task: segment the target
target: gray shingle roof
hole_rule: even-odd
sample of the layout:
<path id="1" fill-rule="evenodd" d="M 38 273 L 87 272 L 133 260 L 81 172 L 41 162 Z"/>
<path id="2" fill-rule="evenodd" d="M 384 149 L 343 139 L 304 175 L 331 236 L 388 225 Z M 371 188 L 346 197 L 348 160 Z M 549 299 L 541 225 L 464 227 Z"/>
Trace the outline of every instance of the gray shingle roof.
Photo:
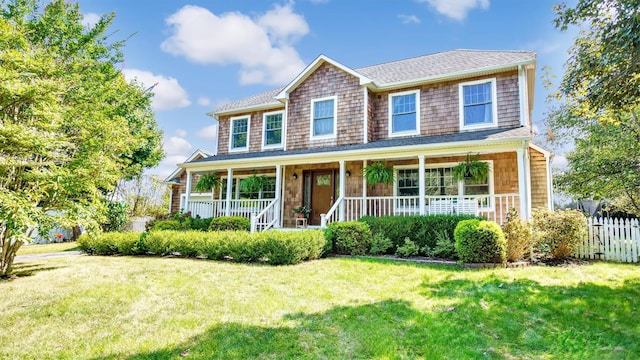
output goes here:
<path id="1" fill-rule="evenodd" d="M 214 113 L 222 112 L 235 109 L 239 109 L 251 107 L 255 106 L 276 105 L 281 105 L 283 104 L 274 98 L 283 90 L 283 86 L 279 88 L 275 89 L 246 98 L 225 104 L 215 110 Z"/>
<path id="2" fill-rule="evenodd" d="M 392 83 L 405 82 L 432 77 L 438 77 L 463 72 L 477 71 L 519 63 L 536 61 L 536 53 L 528 51 L 470 50 L 459 49 L 454 50 L 375 65 L 359 68 L 354 70 L 373 80 L 376 85 L 381 86 Z"/>
<path id="3" fill-rule="evenodd" d="M 264 157 L 300 155 L 304 154 L 334 152 L 351 151 L 355 150 L 385 148 L 418 145 L 430 145 L 444 143 L 450 143 L 471 141 L 494 140 L 529 137 L 531 136 L 530 129 L 525 127 L 516 127 L 514 128 L 501 128 L 488 130 L 456 133 L 440 135 L 424 136 L 405 138 L 397 138 L 377 141 L 364 144 L 338 146 L 334 147 L 316 148 L 286 151 L 282 150 L 242 153 L 233 153 L 209 157 L 192 161 L 191 163 L 214 162 L 218 161 L 231 160 L 260 159 Z"/>
<path id="4" fill-rule="evenodd" d="M 409 82 L 421 79 L 443 77 L 462 72 L 470 72 L 486 70 L 493 68 L 528 62 L 536 61 L 536 52 L 511 50 L 476 50 L 458 49 L 449 51 L 432 54 L 354 69 L 355 71 L 369 78 L 378 86 L 383 86 L 394 83 Z M 275 98 L 284 88 L 276 89 L 226 104 L 214 110 L 213 114 L 237 109 L 280 104 Z"/>

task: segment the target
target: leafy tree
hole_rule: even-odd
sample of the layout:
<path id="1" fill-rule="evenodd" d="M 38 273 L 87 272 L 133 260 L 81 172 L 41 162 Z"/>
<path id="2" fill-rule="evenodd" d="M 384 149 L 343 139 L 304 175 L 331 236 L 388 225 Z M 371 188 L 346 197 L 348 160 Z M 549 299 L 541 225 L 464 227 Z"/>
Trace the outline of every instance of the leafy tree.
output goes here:
<path id="1" fill-rule="evenodd" d="M 93 27 L 84 27 L 78 5 L 56 0 L 41 8 L 39 2 L 32 0 L 0 0 L 0 277 L 10 274 L 15 253 L 29 238 L 37 223 L 41 231 L 55 225 L 69 227 L 77 224 L 93 227 L 102 220 L 105 209 L 103 195 L 112 190 L 120 178 L 139 174 L 143 168 L 156 165 L 162 156 L 159 131 L 150 106 L 150 93 L 137 84 L 128 83 L 115 65 L 123 59 L 120 50 L 124 42 L 108 42 L 106 32 L 113 19 L 113 14 L 103 16 Z"/>
<path id="2" fill-rule="evenodd" d="M 622 202 L 636 214 L 640 214 L 639 199 L 640 152 L 638 142 L 640 138 L 640 123 L 637 112 L 640 107 L 640 17 L 638 13 L 640 6 L 639 0 L 578 0 L 573 8 L 564 3 L 554 6 L 557 14 L 555 21 L 556 28 L 566 30 L 570 27 L 578 27 L 581 31 L 575 39 L 565 66 L 566 70 L 557 92 L 550 99 L 555 102 L 550 111 L 547 121 L 554 141 L 561 144 L 575 139 L 575 149 L 568 153 L 569 170 L 556 178 L 559 189 L 581 199 L 592 198 L 596 199 L 607 198 Z"/>
<path id="3" fill-rule="evenodd" d="M 132 217 L 141 216 L 156 216 L 168 213 L 169 201 L 169 194 L 170 190 L 168 186 L 164 184 L 162 179 L 153 175 L 142 175 L 129 180 L 124 180 L 120 181 L 112 197 L 113 200 L 126 202 L 128 215 Z"/>

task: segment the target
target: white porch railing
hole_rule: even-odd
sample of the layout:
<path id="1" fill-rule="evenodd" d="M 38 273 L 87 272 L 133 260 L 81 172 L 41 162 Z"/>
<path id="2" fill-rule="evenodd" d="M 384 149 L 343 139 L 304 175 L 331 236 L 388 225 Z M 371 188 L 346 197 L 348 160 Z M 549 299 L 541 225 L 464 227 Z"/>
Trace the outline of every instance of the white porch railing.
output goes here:
<path id="1" fill-rule="evenodd" d="M 509 208 L 519 206 L 519 194 L 500 194 L 496 195 L 443 196 L 426 196 L 424 214 L 467 214 L 485 217 L 500 224 L 504 223 Z M 340 198 L 327 213 L 325 217 L 327 224 L 338 220 L 337 211 L 339 205 L 343 204 L 345 209 L 344 221 L 355 221 L 366 215 L 371 216 L 404 216 L 421 214 L 419 197 L 405 196 L 396 196 L 394 197 L 350 197 Z"/>
<path id="2" fill-rule="evenodd" d="M 244 199 L 240 200 L 231 200 L 229 205 L 229 216 L 240 216 L 250 219 L 252 213 L 255 214 L 261 213 L 267 206 L 275 200 L 273 199 Z M 219 217 L 227 215 L 227 211 L 226 200 L 215 200 L 213 201 L 190 201 L 188 208 L 191 212 L 193 216 L 199 215 L 202 218 Z"/>
<path id="3" fill-rule="evenodd" d="M 268 230 L 270 228 L 274 226 L 278 219 L 277 214 L 277 205 L 280 199 L 273 199 L 269 205 L 256 215 L 252 214 L 251 219 L 251 226 L 250 228 L 251 232 Z"/>
<path id="4" fill-rule="evenodd" d="M 335 202 L 328 212 L 325 214 L 321 214 L 321 227 L 324 228 L 329 223 L 334 222 L 339 220 L 339 213 L 335 210 L 339 209 L 340 205 L 345 201 L 345 197 L 339 197 Z M 345 215 L 346 217 L 346 213 L 345 211 Z"/>

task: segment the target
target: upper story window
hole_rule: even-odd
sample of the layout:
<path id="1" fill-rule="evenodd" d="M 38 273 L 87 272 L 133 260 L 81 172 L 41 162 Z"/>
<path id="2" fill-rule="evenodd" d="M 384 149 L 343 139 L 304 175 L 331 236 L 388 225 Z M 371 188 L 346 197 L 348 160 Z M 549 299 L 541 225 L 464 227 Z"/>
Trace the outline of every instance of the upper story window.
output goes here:
<path id="1" fill-rule="evenodd" d="M 336 125 L 337 102 L 336 96 L 312 100 L 311 105 L 311 138 L 322 138 L 335 137 L 337 124 Z"/>
<path id="2" fill-rule="evenodd" d="M 497 125 L 496 78 L 488 79 L 464 83 L 459 84 L 460 110 L 460 125 L 461 129 L 468 129 L 492 127 Z"/>
<path id="3" fill-rule="evenodd" d="M 278 148 L 282 147 L 282 138 L 284 122 L 284 111 L 278 111 L 276 112 L 271 112 L 263 114 L 263 141 L 262 148 Z"/>
<path id="4" fill-rule="evenodd" d="M 419 130 L 420 108 L 419 104 L 420 94 L 418 90 L 389 94 L 389 136 L 400 135 L 419 134 Z"/>
<path id="5" fill-rule="evenodd" d="M 247 150 L 248 148 L 249 129 L 250 119 L 248 115 L 243 117 L 236 117 L 230 119 L 230 151 L 236 151 Z"/>

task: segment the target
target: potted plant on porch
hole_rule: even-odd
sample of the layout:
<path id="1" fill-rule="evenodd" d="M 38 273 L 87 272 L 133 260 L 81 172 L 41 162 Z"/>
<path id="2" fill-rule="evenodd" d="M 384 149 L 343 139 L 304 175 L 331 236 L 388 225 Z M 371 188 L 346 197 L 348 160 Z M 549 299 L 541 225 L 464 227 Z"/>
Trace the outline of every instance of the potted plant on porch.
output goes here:
<path id="1" fill-rule="evenodd" d="M 307 218 L 309 215 L 311 211 L 311 209 L 310 209 L 305 206 L 301 206 L 293 209 L 293 212 L 300 218 Z"/>
<path id="2" fill-rule="evenodd" d="M 255 171 L 253 175 L 240 181 L 240 189 L 244 192 L 252 195 L 253 196 L 257 194 L 268 182 L 268 178 L 262 175 L 258 176 Z"/>
<path id="3" fill-rule="evenodd" d="M 459 163 L 452 168 L 452 175 L 454 180 L 459 181 L 467 181 L 471 183 L 483 183 L 487 181 L 489 170 L 489 163 L 480 160 L 480 154 L 473 155 L 467 154 L 465 161 Z"/>

